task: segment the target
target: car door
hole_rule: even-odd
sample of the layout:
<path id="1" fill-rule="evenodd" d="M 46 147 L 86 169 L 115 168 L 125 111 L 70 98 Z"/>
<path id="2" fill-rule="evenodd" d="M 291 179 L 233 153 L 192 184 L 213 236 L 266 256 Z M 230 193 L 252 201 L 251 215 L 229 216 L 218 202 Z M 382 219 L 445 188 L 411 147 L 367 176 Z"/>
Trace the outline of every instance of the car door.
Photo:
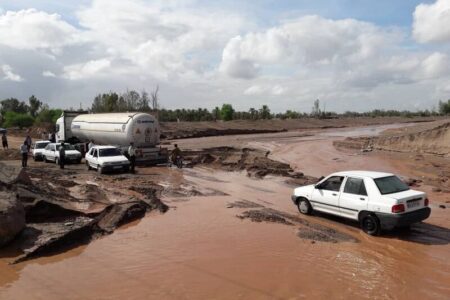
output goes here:
<path id="1" fill-rule="evenodd" d="M 87 164 L 90 166 L 92 166 L 92 156 L 93 148 L 91 148 L 85 155 L 85 159 Z"/>
<path id="2" fill-rule="evenodd" d="M 48 155 L 49 159 L 50 160 L 54 161 L 56 158 L 56 145 L 51 145 L 51 147 Z"/>
<path id="3" fill-rule="evenodd" d="M 311 202 L 314 209 L 325 212 L 337 215 L 340 215 L 339 202 L 340 191 L 344 176 L 331 176 L 316 186 L 312 194 L 310 202 Z"/>
<path id="4" fill-rule="evenodd" d="M 358 215 L 360 211 L 367 209 L 368 203 L 368 198 L 367 191 L 365 185 L 364 178 L 356 177 L 347 177 L 345 181 L 343 190 L 339 199 L 339 203 L 341 215 L 347 217 L 358 220 Z"/>
<path id="5" fill-rule="evenodd" d="M 99 165 L 98 158 L 98 149 L 93 149 L 92 156 L 92 163 L 93 167 L 98 168 L 98 163 Z"/>

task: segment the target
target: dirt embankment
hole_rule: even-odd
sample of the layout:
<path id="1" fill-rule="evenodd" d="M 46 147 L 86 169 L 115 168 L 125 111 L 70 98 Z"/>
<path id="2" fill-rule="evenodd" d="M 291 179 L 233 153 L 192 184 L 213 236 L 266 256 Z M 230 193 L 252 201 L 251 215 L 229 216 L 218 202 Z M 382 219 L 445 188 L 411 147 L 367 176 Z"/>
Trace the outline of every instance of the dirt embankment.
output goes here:
<path id="1" fill-rule="evenodd" d="M 87 182 L 83 183 L 77 182 L 74 176 L 69 173 L 55 172 L 49 173 L 46 169 L 30 168 L 21 170 L 1 163 L 0 166 L 3 171 L 0 178 L 0 185 L 3 192 L 16 195 L 17 200 L 24 206 L 26 226 L 9 246 L 18 251 L 13 263 L 24 261 L 39 256 L 61 252 L 78 245 L 86 243 L 103 235 L 112 233 L 116 228 L 131 221 L 141 218 L 149 211 L 156 210 L 164 212 L 169 208 L 157 198 L 160 191 L 156 185 L 151 189 L 148 185 L 145 192 L 130 195 L 130 191 L 124 190 L 122 195 L 118 195 L 118 201 L 110 201 L 107 194 L 96 184 Z"/>
<path id="2" fill-rule="evenodd" d="M 383 135 L 372 137 L 368 137 L 348 138 L 343 141 L 336 141 L 334 146 L 355 149 L 377 150 L 430 154 L 442 156 L 450 156 L 450 121 L 449 121 L 437 126 L 429 128 L 429 126 L 418 126 L 410 128 L 405 128 L 404 132 L 399 130 L 387 131 Z"/>
<path id="3" fill-rule="evenodd" d="M 271 120 L 236 120 L 225 122 L 221 121 L 195 122 L 161 122 L 162 137 L 168 139 L 177 139 L 214 136 L 231 135 L 281 132 L 293 130 L 314 129 L 339 128 L 358 126 L 378 125 L 398 123 L 423 122 L 430 122 L 435 120 L 435 118 L 428 118 L 422 117 L 412 118 L 390 117 L 383 117 L 373 118 L 366 117 L 362 118 L 353 118 L 321 119 L 309 118 L 290 120 L 273 119 Z"/>
<path id="4" fill-rule="evenodd" d="M 347 138 L 343 140 L 334 141 L 334 146 L 342 150 L 370 152 L 374 155 L 382 155 L 400 169 L 406 168 L 411 175 L 418 177 L 420 181 L 432 186 L 435 192 L 450 192 L 450 122 L 448 119 L 440 122 L 388 130 L 384 132 L 379 136 L 371 137 L 365 137 Z"/>

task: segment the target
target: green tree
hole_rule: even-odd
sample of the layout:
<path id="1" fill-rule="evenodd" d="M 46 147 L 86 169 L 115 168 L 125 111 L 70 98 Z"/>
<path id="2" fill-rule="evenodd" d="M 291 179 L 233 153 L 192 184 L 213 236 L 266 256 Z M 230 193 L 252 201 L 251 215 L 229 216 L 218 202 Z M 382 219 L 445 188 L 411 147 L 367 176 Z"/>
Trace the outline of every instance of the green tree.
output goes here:
<path id="1" fill-rule="evenodd" d="M 36 117 L 36 116 L 38 112 L 41 108 L 43 104 L 40 100 L 38 100 L 33 94 L 29 99 L 29 111 L 32 117 Z"/>
<path id="2" fill-rule="evenodd" d="M 440 114 L 444 114 L 445 115 L 450 114 L 450 99 L 446 102 L 440 101 L 439 104 L 439 112 Z"/>
<path id="3" fill-rule="evenodd" d="M 5 113 L 4 120 L 4 124 L 2 124 L 6 127 L 18 127 L 21 129 L 25 127 L 29 127 L 33 125 L 34 121 L 34 119 L 31 115 L 24 113 L 18 113 L 11 111 L 9 111 Z"/>
<path id="4" fill-rule="evenodd" d="M 263 105 L 260 110 L 260 115 L 262 119 L 271 119 L 271 113 L 269 107 L 267 105 Z"/>
<path id="5" fill-rule="evenodd" d="M 19 100 L 15 98 L 9 98 L 0 102 L 1 107 L 0 109 L 0 113 L 5 117 L 5 113 L 9 111 L 19 113 L 27 113 L 29 108 L 28 107 L 25 102 Z"/>
<path id="6" fill-rule="evenodd" d="M 44 106 L 44 108 L 40 111 L 35 120 L 35 124 L 39 124 L 40 125 L 45 123 L 49 123 L 54 124 L 58 118 L 62 115 L 62 110 L 60 109 L 49 109 L 48 106 Z"/>
<path id="7" fill-rule="evenodd" d="M 233 116 L 234 110 L 231 104 L 223 104 L 221 109 L 220 112 L 221 119 L 225 121 L 229 121 L 233 119 Z"/>

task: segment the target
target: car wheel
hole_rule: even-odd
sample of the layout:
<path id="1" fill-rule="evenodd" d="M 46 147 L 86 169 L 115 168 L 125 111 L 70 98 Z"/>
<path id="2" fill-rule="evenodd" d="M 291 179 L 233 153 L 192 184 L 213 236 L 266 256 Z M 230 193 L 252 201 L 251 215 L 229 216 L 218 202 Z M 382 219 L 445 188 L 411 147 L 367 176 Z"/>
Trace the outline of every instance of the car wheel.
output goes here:
<path id="1" fill-rule="evenodd" d="M 86 161 L 87 170 L 90 171 L 92 169 L 91 166 L 90 166 L 88 161 Z"/>
<path id="2" fill-rule="evenodd" d="M 310 215 L 312 211 L 312 207 L 308 199 L 304 198 L 300 198 L 297 204 L 299 212 L 306 215 Z"/>
<path id="3" fill-rule="evenodd" d="M 373 236 L 379 235 L 381 231 L 381 228 L 379 220 L 375 215 L 370 214 L 365 216 L 361 219 L 361 229 L 366 233 Z"/>

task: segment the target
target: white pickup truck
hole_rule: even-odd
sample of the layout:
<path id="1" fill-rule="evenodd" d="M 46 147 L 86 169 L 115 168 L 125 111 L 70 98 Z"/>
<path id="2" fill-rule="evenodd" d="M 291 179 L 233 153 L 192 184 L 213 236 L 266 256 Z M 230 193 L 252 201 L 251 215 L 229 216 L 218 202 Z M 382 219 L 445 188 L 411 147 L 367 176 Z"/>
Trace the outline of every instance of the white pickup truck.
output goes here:
<path id="1" fill-rule="evenodd" d="M 332 174 L 324 178 L 316 184 L 296 188 L 292 196 L 292 201 L 297 205 L 300 212 L 304 214 L 309 214 L 314 210 L 339 216 L 359 221 L 363 231 L 370 235 L 378 235 L 383 230 L 390 230 L 396 227 L 407 227 L 414 223 L 420 222 L 429 217 L 431 210 L 428 206 L 428 199 L 426 193 L 410 189 L 403 181 L 393 174 L 388 173 L 361 171 L 346 171 Z"/>

